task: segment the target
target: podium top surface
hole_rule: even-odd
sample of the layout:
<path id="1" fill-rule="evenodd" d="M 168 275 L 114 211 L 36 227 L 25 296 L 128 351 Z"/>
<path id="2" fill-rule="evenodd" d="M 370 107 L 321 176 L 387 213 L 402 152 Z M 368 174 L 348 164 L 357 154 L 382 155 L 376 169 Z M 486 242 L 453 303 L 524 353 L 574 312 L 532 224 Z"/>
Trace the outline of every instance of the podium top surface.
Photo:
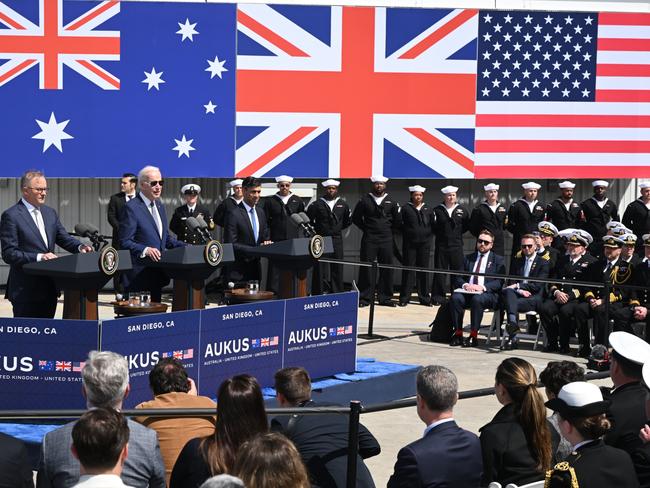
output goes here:
<path id="1" fill-rule="evenodd" d="M 292 260 L 313 259 L 310 249 L 311 238 L 295 238 L 276 242 L 266 245 L 251 247 L 246 250 L 247 254 L 279 260 Z M 330 236 L 323 236 L 324 248 L 324 254 L 333 253 L 333 244 Z"/>
<path id="2" fill-rule="evenodd" d="M 100 263 L 101 252 L 92 252 L 90 253 L 81 253 L 62 256 L 55 259 L 29 263 L 23 266 L 24 272 L 29 274 L 56 277 L 72 278 L 77 277 L 81 278 L 91 276 L 108 276 L 102 271 Z M 115 271 L 126 271 L 131 269 L 132 265 L 130 253 L 124 249 L 118 252 L 118 264 Z"/>
<path id="3" fill-rule="evenodd" d="M 149 263 L 150 266 L 165 268 L 173 268 L 178 267 L 182 268 L 193 267 L 211 267 L 206 261 L 205 253 L 206 249 L 206 245 L 187 245 L 187 246 L 166 250 L 162 252 L 160 261 L 155 263 Z M 232 244 L 228 243 L 221 244 L 223 251 L 222 258 L 220 264 L 231 262 L 235 259 Z"/>

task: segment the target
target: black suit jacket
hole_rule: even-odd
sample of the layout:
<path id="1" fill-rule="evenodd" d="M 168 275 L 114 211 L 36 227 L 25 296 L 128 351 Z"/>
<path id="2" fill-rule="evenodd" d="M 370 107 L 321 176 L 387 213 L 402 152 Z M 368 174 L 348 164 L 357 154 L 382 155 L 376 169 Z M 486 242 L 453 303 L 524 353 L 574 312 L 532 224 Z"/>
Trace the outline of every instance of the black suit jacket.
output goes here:
<path id="1" fill-rule="evenodd" d="M 482 471 L 481 447 L 480 442 L 476 435 L 460 428 L 453 420 L 436 426 L 432 429 L 422 438 L 404 447 L 399 451 L 393 474 L 388 482 L 387 488 L 413 488 L 417 487 L 428 488 L 440 487 L 471 488 L 479 487 Z"/>
<path id="2" fill-rule="evenodd" d="M 555 268 L 551 274 L 552 278 L 558 278 L 564 280 L 572 280 L 585 281 L 585 276 L 587 272 L 589 265 L 597 259 L 590 254 L 586 253 L 574 264 L 568 255 L 561 256 Z M 585 291 L 584 287 L 573 286 L 571 283 L 561 282 L 559 283 L 550 285 L 549 290 L 549 298 L 553 299 L 555 291 L 560 291 L 568 294 L 570 301 L 576 300 L 582 297 Z"/>
<path id="3" fill-rule="evenodd" d="M 486 274 L 500 274 L 505 275 L 505 266 L 503 257 L 495 254 L 491 250 L 487 256 L 487 263 L 485 271 Z M 501 289 L 503 284 L 503 280 L 494 278 L 486 278 L 484 285 L 486 289 L 486 292 L 498 293 Z M 478 257 L 478 252 L 474 252 L 464 257 L 464 270 L 470 272 L 474 270 Z M 464 284 L 470 283 L 471 275 L 466 276 L 454 276 L 454 287 L 459 288 Z"/>
<path id="4" fill-rule="evenodd" d="M 550 257 L 536 254 L 535 258 L 530 269 L 528 278 L 547 278 L 550 272 L 549 265 Z M 525 265 L 525 259 L 520 250 L 513 260 L 513 266 L 510 272 L 511 275 L 522 276 L 524 275 Z M 521 290 L 525 290 L 530 291 L 532 295 L 540 295 L 545 288 L 545 283 L 542 282 L 530 281 L 523 283 L 519 281 Z"/>
<path id="5" fill-rule="evenodd" d="M 269 229 L 264 211 L 259 205 L 255 206 L 259 226 L 258 233 L 258 240 L 255 239 L 251 222 L 244 206 L 241 204 L 235 207 L 226 215 L 224 233 L 224 242 L 232 244 L 238 259 L 240 258 L 247 259 L 246 250 L 250 247 L 258 246 L 263 242 L 270 239 Z"/>
<path id="6" fill-rule="evenodd" d="M 33 484 L 32 469 L 28 457 L 27 451 L 24 442 L 0 432 L 0 487 L 5 488 L 33 488 Z"/>
<path id="7" fill-rule="evenodd" d="M 309 473 L 313 485 L 323 488 L 342 488 L 346 486 L 348 431 L 348 418 L 344 415 L 332 414 L 330 415 L 303 415 L 283 416 L 272 419 L 271 426 L 272 430 L 281 432 L 293 442 L 300 453 Z M 359 424 L 359 455 L 357 459 L 357 473 L 356 488 L 367 488 L 375 486 L 370 472 L 362 460 L 380 453 L 379 443 L 366 427 Z M 300 406 L 309 407 L 326 406 L 331 404 L 310 401 Z"/>
<path id="8" fill-rule="evenodd" d="M 575 470 L 579 487 L 598 488 L 639 488 L 639 482 L 636 476 L 631 459 L 624 451 L 605 445 L 602 440 L 597 440 L 588 444 L 584 444 L 565 459 Z"/>
<path id="9" fill-rule="evenodd" d="M 110 197 L 107 213 L 108 220 L 113 230 L 112 233 L 112 246 L 119 249 L 119 236 L 120 216 L 123 209 L 126 204 L 126 194 L 123 192 L 118 192 Z"/>
<path id="10" fill-rule="evenodd" d="M 640 430 L 645 424 L 647 419 L 645 409 L 646 389 L 640 381 L 625 384 L 604 395 L 610 402 L 608 417 L 612 424 L 611 428 L 604 437 L 605 443 L 613 447 L 625 450 L 629 453 L 642 446 L 642 442 L 638 435 Z"/>
<path id="11" fill-rule="evenodd" d="M 214 213 L 213 219 L 216 225 L 223 227 L 225 226 L 225 219 L 228 212 L 229 212 L 240 204 L 231 196 L 222 201 L 217 207 Z"/>

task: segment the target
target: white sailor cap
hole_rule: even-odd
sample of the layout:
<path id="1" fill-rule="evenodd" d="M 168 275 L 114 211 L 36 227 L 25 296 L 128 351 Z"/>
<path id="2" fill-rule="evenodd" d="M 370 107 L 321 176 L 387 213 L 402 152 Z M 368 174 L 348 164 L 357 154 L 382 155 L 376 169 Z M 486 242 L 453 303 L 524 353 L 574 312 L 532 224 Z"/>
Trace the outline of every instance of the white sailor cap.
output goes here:
<path id="1" fill-rule="evenodd" d="M 592 235 L 588 232 L 582 229 L 576 229 L 575 232 L 577 234 L 584 238 L 588 243 L 588 245 L 592 244 L 594 240 Z"/>
<path id="2" fill-rule="evenodd" d="M 624 225 L 620 222 L 611 220 L 606 224 L 606 228 L 609 230 L 619 227 L 621 227 Z"/>
<path id="3" fill-rule="evenodd" d="M 499 190 L 500 186 L 500 185 L 492 183 L 488 183 L 490 184 L 484 185 L 484 191 Z"/>
<path id="4" fill-rule="evenodd" d="M 201 190 L 201 188 L 199 185 L 192 183 L 184 185 L 181 189 L 181 194 L 200 194 Z"/>
<path id="5" fill-rule="evenodd" d="M 625 233 L 618 237 L 623 241 L 625 245 L 628 245 L 635 246 L 637 241 L 637 237 L 635 234 L 631 233 Z"/>
<path id="6" fill-rule="evenodd" d="M 233 180 L 232 180 L 228 183 L 231 189 L 237 186 L 241 186 L 243 182 L 243 180 L 241 179 L 235 179 Z"/>
<path id="7" fill-rule="evenodd" d="M 571 189 L 575 188 L 576 184 L 570 181 L 566 180 L 557 184 L 560 189 Z"/>
<path id="8" fill-rule="evenodd" d="M 550 409 L 560 413 L 563 418 L 589 417 L 602 414 L 606 412 L 610 403 L 603 400 L 602 392 L 598 386 L 592 383 L 584 382 L 572 382 L 563 386 L 557 396 L 544 404 Z"/>
<path id="9" fill-rule="evenodd" d="M 611 235 L 622 238 L 623 235 L 632 233 L 631 230 L 627 229 L 625 226 L 621 225 L 622 226 L 615 227 L 611 229 L 610 228 Z"/>
<path id="10" fill-rule="evenodd" d="M 592 187 L 603 187 L 607 188 L 609 186 L 609 182 L 608 182 L 604 180 L 596 180 L 592 182 Z"/>
<path id="11" fill-rule="evenodd" d="M 577 229 L 573 228 L 568 228 L 558 231 L 558 235 L 559 237 L 568 238 L 572 235 L 576 233 Z"/>
<path id="12" fill-rule="evenodd" d="M 541 187 L 541 185 L 535 182 L 531 182 L 533 181 L 525 183 L 522 184 L 522 188 L 525 190 L 531 190 L 529 189 L 539 190 Z"/>
<path id="13" fill-rule="evenodd" d="M 620 355 L 632 362 L 637 364 L 642 365 L 650 360 L 650 344 L 633 334 L 622 331 L 611 332 L 609 337 L 609 341 L 613 349 Z"/>
<path id="14" fill-rule="evenodd" d="M 426 188 L 419 185 L 414 185 L 416 186 L 412 186 L 408 187 L 409 192 L 422 192 L 422 193 L 426 191 Z"/>
<path id="15" fill-rule="evenodd" d="M 559 232 L 556 226 L 550 222 L 545 221 L 541 221 L 538 225 L 538 230 L 543 234 L 549 235 L 555 237 L 557 237 Z"/>
<path id="16" fill-rule="evenodd" d="M 373 183 L 378 183 L 376 182 L 382 183 L 386 183 L 388 180 L 389 179 L 381 175 L 373 175 L 372 177 L 371 175 L 370 181 Z"/>
<path id="17" fill-rule="evenodd" d="M 444 194 L 455 193 L 457 192 L 459 188 L 451 185 L 444 187 L 440 191 Z"/>
<path id="18" fill-rule="evenodd" d="M 276 183 L 285 182 L 292 183 L 294 178 L 290 176 L 285 175 L 281 175 L 276 177 L 275 178 Z"/>
<path id="19" fill-rule="evenodd" d="M 646 182 L 639 183 L 639 188 L 641 189 L 645 189 L 650 188 L 650 181 L 646 181 Z"/>
<path id="20" fill-rule="evenodd" d="M 329 179 L 322 182 L 321 185 L 326 188 L 327 187 L 332 186 L 337 187 L 340 185 L 340 181 L 338 181 L 333 179 Z"/>

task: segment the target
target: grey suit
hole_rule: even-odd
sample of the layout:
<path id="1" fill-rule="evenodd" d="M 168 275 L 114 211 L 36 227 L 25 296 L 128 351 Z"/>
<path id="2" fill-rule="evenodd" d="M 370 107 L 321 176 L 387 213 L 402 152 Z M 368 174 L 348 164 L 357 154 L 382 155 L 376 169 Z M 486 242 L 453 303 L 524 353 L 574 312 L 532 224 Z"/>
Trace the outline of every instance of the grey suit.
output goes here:
<path id="1" fill-rule="evenodd" d="M 135 488 L 165 488 L 165 472 L 156 432 L 129 419 L 128 424 L 130 431 L 128 446 L 128 454 L 121 477 L 126 485 Z M 70 488 L 78 482 L 80 474 L 79 462 L 74 458 L 71 452 L 72 439 L 71 434 L 75 422 L 71 422 L 47 434 L 43 439 L 37 477 L 37 488 Z"/>

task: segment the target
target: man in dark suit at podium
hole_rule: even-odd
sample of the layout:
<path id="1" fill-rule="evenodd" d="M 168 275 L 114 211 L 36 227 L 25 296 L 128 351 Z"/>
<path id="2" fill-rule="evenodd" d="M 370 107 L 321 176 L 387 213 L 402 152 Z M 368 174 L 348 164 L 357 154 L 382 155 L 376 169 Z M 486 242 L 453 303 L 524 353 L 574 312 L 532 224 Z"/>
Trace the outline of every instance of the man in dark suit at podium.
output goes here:
<path id="1" fill-rule="evenodd" d="M 227 279 L 236 282 L 255 280 L 259 280 L 261 275 L 259 258 L 247 255 L 247 250 L 252 247 L 271 243 L 266 216 L 259 203 L 261 194 L 261 181 L 253 177 L 248 177 L 242 181 L 243 193 L 243 199 L 240 205 L 233 208 L 225 215 L 224 242 L 233 244 L 236 260 L 227 270 Z"/>
<path id="2" fill-rule="evenodd" d="M 162 288 L 170 281 L 162 270 L 146 267 L 147 260 L 160 261 L 162 250 L 184 246 L 185 244 L 171 237 L 168 230 L 166 213 L 164 207 L 160 202 L 164 181 L 158 168 L 151 166 L 146 166 L 138 173 L 138 179 L 140 190 L 138 196 L 127 203 L 120 217 L 120 248 L 131 251 L 132 261 L 132 269 L 125 274 L 124 285 L 127 292 L 144 291 L 150 291 L 152 302 L 161 302 Z"/>
<path id="3" fill-rule="evenodd" d="M 20 180 L 22 198 L 16 204 L 5 211 L 0 220 L 0 243 L 3 259 L 10 267 L 6 293 L 6 298 L 12 303 L 14 317 L 53 318 L 56 310 L 58 294 L 55 284 L 50 278 L 25 274 L 22 269 L 23 265 L 33 262 L 56 259 L 55 244 L 71 253 L 92 252 L 92 248 L 71 237 L 63 226 L 54 208 L 44 205 L 48 191 L 47 184 L 44 174 L 38 171 L 27 171 Z"/>

